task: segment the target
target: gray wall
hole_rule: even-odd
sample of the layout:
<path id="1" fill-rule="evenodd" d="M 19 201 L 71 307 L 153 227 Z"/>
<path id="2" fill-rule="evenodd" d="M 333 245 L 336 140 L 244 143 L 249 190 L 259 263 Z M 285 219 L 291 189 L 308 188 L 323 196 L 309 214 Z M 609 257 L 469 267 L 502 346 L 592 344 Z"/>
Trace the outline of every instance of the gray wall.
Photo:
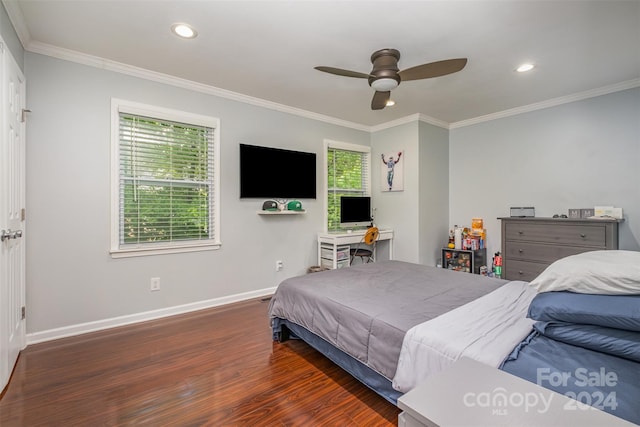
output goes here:
<path id="1" fill-rule="evenodd" d="M 316 233 L 323 229 L 322 174 L 323 139 L 329 139 L 369 145 L 369 133 L 224 99 L 28 52 L 25 58 L 30 113 L 27 130 L 27 209 L 28 213 L 27 260 L 27 329 L 31 333 L 202 301 L 249 293 L 274 287 L 284 278 L 304 273 L 307 267 L 316 264 Z M 221 231 L 222 249 L 215 251 L 118 259 L 109 256 L 110 221 L 110 101 L 112 97 L 218 117 L 221 124 Z M 264 200 L 239 198 L 238 146 L 240 142 L 315 152 L 317 156 L 318 200 L 302 200 L 308 214 L 291 216 L 261 216 L 256 214 Z M 161 277 L 161 292 L 149 292 L 149 277 Z M 276 274 L 274 262 L 284 260 L 284 269 Z"/>
<path id="2" fill-rule="evenodd" d="M 411 262 L 419 262 L 418 244 L 419 240 L 418 231 L 419 207 L 417 194 L 419 190 L 418 173 L 419 158 L 418 135 L 418 124 L 416 122 L 397 126 L 376 132 L 371 135 L 372 159 L 372 204 L 376 208 L 375 221 L 377 225 L 394 230 L 394 258 Z M 382 192 L 382 180 L 386 173 L 386 168 L 381 160 L 381 155 L 403 150 L 403 156 L 401 160 L 404 164 L 404 191 Z"/>
<path id="3" fill-rule="evenodd" d="M 482 217 L 488 232 L 488 255 L 500 249 L 500 231 L 498 217 L 509 216 L 509 206 L 535 206 L 537 216 L 547 217 L 557 214 L 567 214 L 568 208 L 588 208 L 597 205 L 611 205 L 624 208 L 625 221 L 620 228 L 620 249 L 640 250 L 640 88 L 628 90 L 457 129 L 450 130 L 450 164 L 449 169 L 450 225 L 459 224 L 469 225 L 472 217 Z"/>
<path id="4" fill-rule="evenodd" d="M 394 258 L 401 260 L 435 266 L 444 240 L 447 236 L 448 216 L 448 158 L 449 154 L 447 130 L 421 121 L 415 121 L 375 132 L 371 135 L 373 166 L 372 197 L 377 210 L 376 222 L 394 229 Z M 404 174 L 404 191 L 382 192 L 382 183 L 386 168 L 381 162 L 380 155 L 403 150 Z"/>
<path id="5" fill-rule="evenodd" d="M 368 133 L 27 52 L 24 65 L 27 78 L 29 115 L 27 130 L 27 301 L 27 331 L 31 334 L 212 300 L 236 299 L 270 289 L 287 277 L 303 274 L 308 266 L 316 264 L 316 233 L 324 228 L 323 200 L 303 200 L 307 215 L 281 217 L 256 215 L 262 200 L 239 200 L 238 146 L 240 142 L 317 152 L 318 158 L 318 195 L 323 194 L 322 170 L 323 140 L 328 139 L 372 146 L 372 192 L 378 225 L 395 229 L 395 259 L 434 265 L 451 226 L 469 224 L 472 217 L 484 217 L 490 253 L 500 248 L 498 217 L 508 215 L 509 206 L 534 205 L 540 217 L 566 212 L 568 208 L 608 204 L 624 207 L 626 219 L 621 228 L 621 248 L 638 250 L 640 234 L 640 88 L 448 131 L 419 121 Z M 221 119 L 221 250 L 205 252 L 117 259 L 109 257 L 110 101 L 114 97 L 217 117 Z M 380 153 L 404 149 L 404 192 L 381 192 Z M 162 291 L 149 292 L 149 277 L 161 277 Z M 275 273 L 276 259 L 284 260 L 283 272 Z"/>
<path id="6" fill-rule="evenodd" d="M 449 161 L 449 146 L 448 142 L 449 134 L 448 130 L 420 121 L 419 130 L 419 190 L 419 204 L 420 208 L 419 227 L 419 243 L 420 253 L 419 262 L 426 265 L 435 266 L 441 256 L 441 249 L 447 241 L 448 235 L 449 200 L 449 181 L 448 177 Z"/>
<path id="7" fill-rule="evenodd" d="M 0 1 L 0 35 L 2 39 L 6 44 L 19 67 L 24 73 L 24 59 L 23 61 L 24 52 L 23 48 L 7 14 L 4 6 Z"/>

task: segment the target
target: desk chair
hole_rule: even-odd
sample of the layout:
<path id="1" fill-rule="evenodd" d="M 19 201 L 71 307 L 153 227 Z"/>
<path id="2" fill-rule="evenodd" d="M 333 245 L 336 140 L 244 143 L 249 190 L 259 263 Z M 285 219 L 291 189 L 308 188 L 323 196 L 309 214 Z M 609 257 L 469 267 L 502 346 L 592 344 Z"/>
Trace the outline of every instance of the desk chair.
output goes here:
<path id="1" fill-rule="evenodd" d="M 351 248 L 350 253 L 351 257 L 350 261 L 350 265 L 353 264 L 354 257 L 360 257 L 362 263 L 374 262 L 375 245 L 378 240 L 379 236 L 379 229 L 373 226 L 369 228 L 355 248 Z"/>

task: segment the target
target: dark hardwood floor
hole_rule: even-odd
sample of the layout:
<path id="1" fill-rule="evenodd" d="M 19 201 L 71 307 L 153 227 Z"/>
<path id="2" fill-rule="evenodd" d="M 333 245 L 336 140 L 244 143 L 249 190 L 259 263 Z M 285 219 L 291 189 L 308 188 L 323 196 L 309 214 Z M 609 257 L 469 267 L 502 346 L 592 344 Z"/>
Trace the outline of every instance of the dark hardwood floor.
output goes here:
<path id="1" fill-rule="evenodd" d="M 280 343 L 272 341 L 267 311 L 268 301 L 252 300 L 245 302 L 29 346 L 21 353 L 11 380 L 0 401 L 0 426 L 110 426 L 133 425 L 171 426 L 396 426 L 399 409 L 370 390 L 305 343 L 295 340 Z"/>

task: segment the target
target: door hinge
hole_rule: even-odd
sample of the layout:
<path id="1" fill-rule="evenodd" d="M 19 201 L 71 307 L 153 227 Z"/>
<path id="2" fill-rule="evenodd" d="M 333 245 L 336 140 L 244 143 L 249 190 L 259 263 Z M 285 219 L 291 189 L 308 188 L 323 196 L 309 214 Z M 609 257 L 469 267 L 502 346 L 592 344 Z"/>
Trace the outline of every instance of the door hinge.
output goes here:
<path id="1" fill-rule="evenodd" d="M 21 112 L 21 122 L 23 122 L 23 124 L 26 120 L 26 115 L 32 111 L 28 109 L 22 109 Z"/>
<path id="2" fill-rule="evenodd" d="M 21 221 L 25 221 L 26 217 L 26 208 L 22 208 L 21 211 Z"/>
<path id="3" fill-rule="evenodd" d="M 23 306 L 21 308 L 21 320 L 24 320 L 26 317 L 26 308 L 27 307 Z"/>

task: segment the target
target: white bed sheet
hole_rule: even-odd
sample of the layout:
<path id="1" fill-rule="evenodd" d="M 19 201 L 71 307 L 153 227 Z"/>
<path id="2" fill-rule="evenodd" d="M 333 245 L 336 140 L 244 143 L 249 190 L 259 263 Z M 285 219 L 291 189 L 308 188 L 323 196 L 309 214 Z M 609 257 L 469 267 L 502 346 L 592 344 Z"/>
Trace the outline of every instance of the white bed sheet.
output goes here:
<path id="1" fill-rule="evenodd" d="M 393 379 L 393 388 L 406 393 L 431 375 L 441 371 L 463 356 L 467 357 L 497 368 L 514 347 L 531 332 L 534 321 L 526 317 L 529 304 L 537 292 L 528 282 L 512 281 L 490 293 L 442 315 L 413 327 L 405 334 L 396 373 Z"/>

